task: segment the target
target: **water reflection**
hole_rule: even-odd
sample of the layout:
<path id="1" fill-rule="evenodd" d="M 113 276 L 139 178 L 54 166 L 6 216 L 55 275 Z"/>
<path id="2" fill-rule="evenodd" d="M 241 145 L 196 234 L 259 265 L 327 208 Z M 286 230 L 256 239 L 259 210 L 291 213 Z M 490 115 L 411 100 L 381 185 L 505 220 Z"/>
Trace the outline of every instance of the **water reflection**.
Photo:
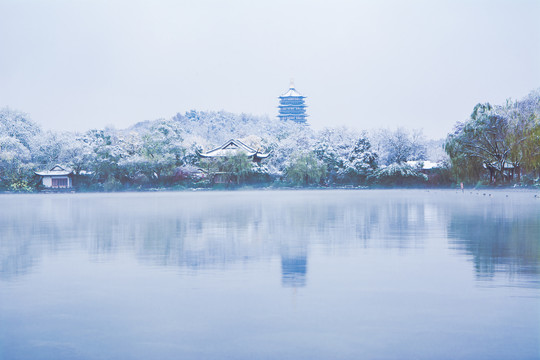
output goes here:
<path id="1" fill-rule="evenodd" d="M 482 199 L 470 204 L 471 199 L 458 198 L 454 193 L 437 194 L 418 191 L 329 191 L 307 192 L 233 192 L 215 193 L 97 194 L 2 196 L 0 211 L 0 276 L 5 280 L 29 273 L 45 254 L 53 254 L 68 250 L 86 252 L 93 261 L 109 261 L 118 253 L 132 253 L 142 264 L 183 267 L 195 270 L 212 267 L 225 267 L 235 263 L 280 258 L 283 287 L 302 287 L 307 285 L 309 252 L 315 247 L 326 254 L 345 253 L 353 249 L 384 249 L 406 251 L 425 248 L 426 242 L 443 239 L 461 254 L 472 257 L 478 276 L 492 276 L 497 272 L 526 277 L 530 283 L 538 280 L 539 258 L 540 220 L 538 203 L 510 205 L 504 200 L 487 203 Z"/>
<path id="2" fill-rule="evenodd" d="M 503 273 L 511 277 L 517 276 L 524 277 L 527 281 L 538 284 L 540 280 L 540 213 L 537 205 L 530 206 L 508 202 L 496 203 L 490 202 L 488 207 L 472 206 L 467 206 L 451 211 L 448 223 L 448 232 L 451 246 L 456 249 L 472 257 L 476 274 L 479 278 L 488 279 L 492 278 L 498 273 Z"/>
<path id="3" fill-rule="evenodd" d="M 307 253 L 304 248 L 301 250 L 288 250 L 282 251 L 281 256 L 282 285 L 284 287 L 288 287 L 297 288 L 306 286 L 307 264 Z"/>

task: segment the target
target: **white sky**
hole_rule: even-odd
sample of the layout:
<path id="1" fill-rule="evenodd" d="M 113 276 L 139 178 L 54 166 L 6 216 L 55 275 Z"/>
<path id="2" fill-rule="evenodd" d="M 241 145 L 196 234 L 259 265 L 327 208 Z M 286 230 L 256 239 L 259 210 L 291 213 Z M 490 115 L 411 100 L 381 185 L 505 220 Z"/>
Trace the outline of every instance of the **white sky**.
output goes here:
<path id="1" fill-rule="evenodd" d="M 540 0 L 485 0 L 412 1 L 394 0 L 349 1 L 281 0 L 264 1 L 218 0 L 169 1 L 59 0 L 0 0 L 0 105 L 26 112 L 46 129 L 86 130 L 111 125 L 121 129 L 142 120 L 165 118 L 190 110 L 221 110 L 277 116 L 277 96 L 287 90 L 290 78 L 294 78 L 298 90 L 308 97 L 308 121 L 315 128 L 344 125 L 360 129 L 387 127 L 423 128 L 427 137 L 440 138 L 451 130 L 455 122 L 467 118 L 477 102 L 503 103 L 506 98 L 520 98 L 540 85 Z"/>

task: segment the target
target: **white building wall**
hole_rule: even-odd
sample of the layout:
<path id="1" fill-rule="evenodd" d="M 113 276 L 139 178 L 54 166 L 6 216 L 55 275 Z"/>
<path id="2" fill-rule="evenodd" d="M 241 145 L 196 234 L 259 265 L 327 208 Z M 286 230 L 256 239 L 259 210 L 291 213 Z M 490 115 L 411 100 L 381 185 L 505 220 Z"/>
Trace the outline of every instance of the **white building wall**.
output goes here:
<path id="1" fill-rule="evenodd" d="M 43 176 L 43 178 L 42 183 L 44 187 L 48 187 L 48 188 L 52 187 L 52 180 L 53 176 Z M 54 176 L 54 178 L 61 179 L 67 179 L 67 188 L 72 188 L 72 181 L 71 177 L 67 176 Z"/>
<path id="2" fill-rule="evenodd" d="M 42 182 L 43 186 L 47 187 L 51 187 L 52 185 L 52 177 L 50 176 L 44 176 L 42 180 Z"/>

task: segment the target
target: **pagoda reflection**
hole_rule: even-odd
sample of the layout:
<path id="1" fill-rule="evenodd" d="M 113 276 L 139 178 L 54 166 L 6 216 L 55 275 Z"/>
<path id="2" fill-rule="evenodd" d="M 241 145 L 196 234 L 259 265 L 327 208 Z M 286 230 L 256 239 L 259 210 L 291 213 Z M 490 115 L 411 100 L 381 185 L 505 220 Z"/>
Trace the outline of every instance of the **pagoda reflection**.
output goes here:
<path id="1" fill-rule="evenodd" d="M 281 282 L 283 287 L 287 287 L 298 288 L 306 286 L 307 264 L 307 251 L 304 247 L 300 249 L 297 248 L 293 249 L 287 249 L 281 252 L 281 274 L 282 272 Z"/>

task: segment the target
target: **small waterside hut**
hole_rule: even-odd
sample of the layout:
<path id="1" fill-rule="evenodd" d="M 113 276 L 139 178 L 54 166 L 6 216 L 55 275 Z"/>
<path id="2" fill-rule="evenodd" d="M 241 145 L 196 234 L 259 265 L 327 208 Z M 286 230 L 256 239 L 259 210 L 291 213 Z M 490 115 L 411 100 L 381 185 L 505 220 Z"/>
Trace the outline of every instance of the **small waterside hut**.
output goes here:
<path id="1" fill-rule="evenodd" d="M 72 188 L 72 170 L 68 169 L 57 164 L 49 170 L 43 171 L 35 172 L 35 174 L 41 176 L 41 182 L 44 187 L 50 189 L 68 189 Z"/>

